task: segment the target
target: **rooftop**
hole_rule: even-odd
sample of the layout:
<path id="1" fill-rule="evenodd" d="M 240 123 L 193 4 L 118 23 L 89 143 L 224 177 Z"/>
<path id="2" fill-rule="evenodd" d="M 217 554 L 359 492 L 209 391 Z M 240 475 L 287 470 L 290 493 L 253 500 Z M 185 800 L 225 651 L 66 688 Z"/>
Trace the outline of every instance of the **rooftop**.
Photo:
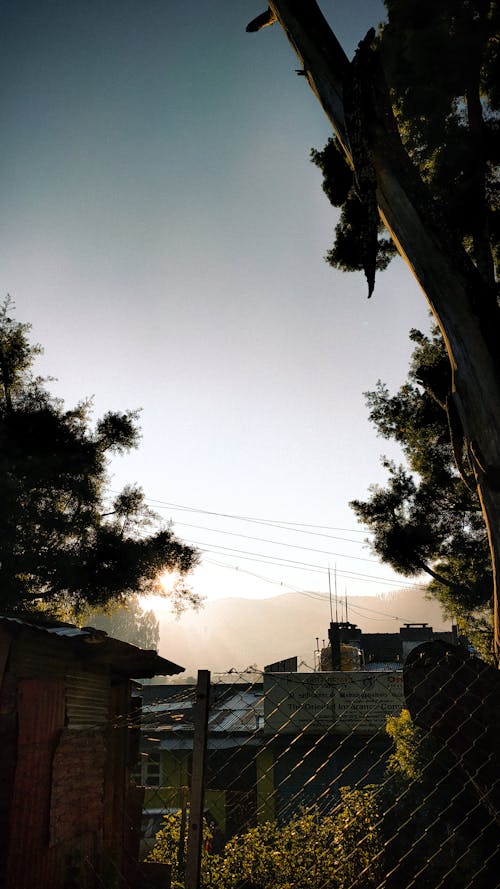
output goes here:
<path id="1" fill-rule="evenodd" d="M 111 637 L 104 631 L 89 627 L 80 628 L 71 624 L 48 619 L 46 616 L 33 614 L 28 616 L 0 615 L 0 629 L 12 639 L 23 640 L 28 644 L 45 638 L 50 641 L 50 645 L 67 649 L 77 653 L 88 664 L 109 667 L 113 673 L 132 678 L 148 678 L 158 675 L 174 675 L 183 672 L 184 668 L 162 657 L 154 650 L 146 650 Z"/>

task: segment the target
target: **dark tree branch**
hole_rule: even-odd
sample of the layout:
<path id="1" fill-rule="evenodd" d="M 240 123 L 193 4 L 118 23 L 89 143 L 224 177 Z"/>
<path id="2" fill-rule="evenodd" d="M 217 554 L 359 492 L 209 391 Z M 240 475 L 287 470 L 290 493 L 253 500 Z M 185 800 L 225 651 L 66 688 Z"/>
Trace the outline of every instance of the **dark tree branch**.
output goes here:
<path id="1" fill-rule="evenodd" d="M 500 585 L 500 349 L 500 318 L 494 290 L 476 268 L 458 240 L 449 230 L 433 196 L 424 185 L 403 146 L 392 111 L 389 93 L 379 57 L 365 44 L 357 61 L 358 70 L 364 70 L 363 89 L 358 111 L 376 181 L 376 195 L 380 215 L 401 255 L 420 284 L 444 339 L 451 367 L 453 399 L 467 442 L 489 539 L 495 588 L 495 648 L 500 653 L 499 593 Z M 351 165 L 353 160 L 346 124 L 343 95 L 350 68 L 349 61 L 314 0 L 271 0 L 270 6 L 299 60 L 300 66 L 332 125 Z"/>

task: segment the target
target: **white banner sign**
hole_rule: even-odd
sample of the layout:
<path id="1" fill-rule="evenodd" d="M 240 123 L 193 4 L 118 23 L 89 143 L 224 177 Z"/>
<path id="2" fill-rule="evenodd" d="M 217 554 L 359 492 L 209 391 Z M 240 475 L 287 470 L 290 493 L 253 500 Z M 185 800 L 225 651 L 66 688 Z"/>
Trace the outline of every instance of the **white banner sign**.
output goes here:
<path id="1" fill-rule="evenodd" d="M 267 733 L 280 732 L 294 734 L 305 732 L 320 734 L 324 733 L 343 734 L 357 733 L 370 734 L 384 729 L 387 715 L 399 714 L 404 706 L 403 683 L 403 672 L 374 672 L 355 671 L 351 672 L 264 674 L 264 726 Z"/>

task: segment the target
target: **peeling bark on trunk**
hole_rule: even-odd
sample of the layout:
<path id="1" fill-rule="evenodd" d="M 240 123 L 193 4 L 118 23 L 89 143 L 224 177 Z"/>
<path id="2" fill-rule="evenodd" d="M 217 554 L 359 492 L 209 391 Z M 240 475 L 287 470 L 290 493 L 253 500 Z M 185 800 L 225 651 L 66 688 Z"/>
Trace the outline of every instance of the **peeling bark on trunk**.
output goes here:
<path id="1" fill-rule="evenodd" d="M 489 282 L 484 280 L 459 242 L 449 233 L 445 222 L 402 145 L 392 111 L 388 91 L 380 61 L 367 42 L 358 50 L 364 54 L 357 72 L 364 70 L 362 106 L 358 110 L 376 180 L 379 212 L 397 248 L 422 288 L 445 342 L 452 370 L 454 401 L 469 449 L 489 538 L 494 580 L 495 652 L 498 660 L 500 653 L 499 600 L 500 596 L 500 338 L 499 311 Z M 271 0 L 270 7 L 297 56 L 308 82 L 331 123 L 349 161 L 353 163 L 343 104 L 343 86 L 351 71 L 351 65 L 314 0 Z"/>

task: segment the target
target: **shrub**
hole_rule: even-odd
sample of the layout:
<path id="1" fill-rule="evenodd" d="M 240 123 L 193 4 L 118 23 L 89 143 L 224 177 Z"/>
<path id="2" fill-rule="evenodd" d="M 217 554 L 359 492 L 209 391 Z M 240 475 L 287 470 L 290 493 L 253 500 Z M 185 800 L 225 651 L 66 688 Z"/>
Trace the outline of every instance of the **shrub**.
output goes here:
<path id="1" fill-rule="evenodd" d="M 221 855 L 211 855 L 204 844 L 202 863 L 202 886 L 206 889 L 316 889 L 341 889 L 346 886 L 368 887 L 377 883 L 377 864 L 381 843 L 375 824 L 378 818 L 373 789 L 355 790 L 342 787 L 340 804 L 332 814 L 322 815 L 317 807 L 306 810 L 294 816 L 288 823 L 266 822 L 230 839 Z M 169 862 L 176 869 L 180 818 L 176 816 L 166 816 L 166 825 L 159 834 L 149 860 Z M 173 879 L 179 878 L 178 870 L 174 870 Z"/>

